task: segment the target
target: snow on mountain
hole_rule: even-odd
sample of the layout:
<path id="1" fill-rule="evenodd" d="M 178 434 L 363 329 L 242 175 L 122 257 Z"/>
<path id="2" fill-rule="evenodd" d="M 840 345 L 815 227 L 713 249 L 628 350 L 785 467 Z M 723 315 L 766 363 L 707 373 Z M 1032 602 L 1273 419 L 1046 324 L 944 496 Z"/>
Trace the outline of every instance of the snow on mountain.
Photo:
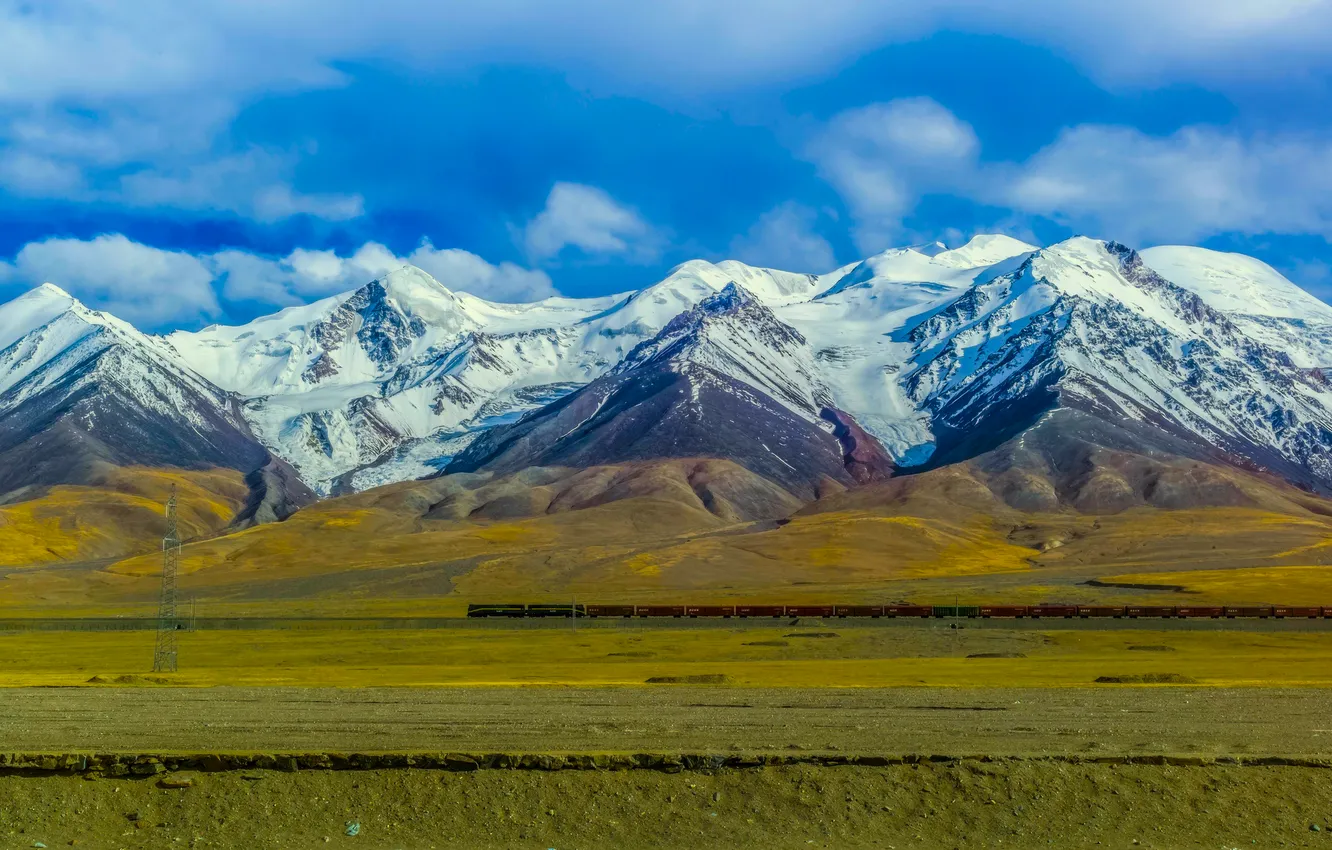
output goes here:
<path id="1" fill-rule="evenodd" d="M 1035 253 L 1015 271 L 980 284 L 915 326 L 908 337 L 917 350 L 905 385 L 914 401 L 928 412 L 942 462 L 960 458 L 1019 431 L 1044 412 L 1061 405 L 1110 419 L 1150 426 L 1192 444 L 1200 455 L 1278 471 L 1298 483 L 1327 490 L 1332 483 L 1332 390 L 1324 379 L 1298 367 L 1284 351 L 1265 345 L 1191 291 L 1171 283 L 1147 267 L 1136 253 L 1118 244 L 1075 238 Z"/>
<path id="2" fill-rule="evenodd" d="M 246 396 L 245 415 L 263 442 L 292 463 L 319 492 L 360 487 L 361 482 L 418 475 L 442 464 L 478 430 L 511 420 L 601 376 L 678 315 L 737 280 L 754 286 L 765 303 L 782 304 L 806 299 L 832 284 L 832 278 L 753 268 L 731 260 L 718 264 L 694 260 L 677 268 L 664 281 L 632 294 L 588 299 L 553 298 L 531 304 L 494 304 L 464 293 L 454 293 L 419 269 L 405 266 L 353 292 L 286 310 L 239 327 L 213 326 L 197 333 L 173 333 L 168 340 L 184 360 L 220 386 Z"/>
<path id="3" fill-rule="evenodd" d="M 1308 368 L 1332 366 L 1332 307 L 1297 286 L 1267 264 L 1248 256 L 1183 246 L 1161 246 L 1141 251 L 1143 261 L 1167 279 L 1195 293 L 1210 306 L 1226 314 L 1257 339 L 1287 351 L 1298 365 Z"/>
<path id="4" fill-rule="evenodd" d="M 1146 264 L 1168 280 L 1195 293 L 1214 308 L 1223 312 L 1297 319 L 1317 318 L 1332 322 L 1332 307 L 1297 286 L 1267 264 L 1245 255 L 1184 246 L 1159 246 L 1142 250 L 1140 254 Z"/>
<path id="5" fill-rule="evenodd" d="M 948 250 L 892 249 L 856 265 L 830 288 L 810 300 L 781 308 L 778 315 L 809 339 L 824 378 L 841 408 L 849 412 L 905 465 L 923 461 L 933 448 L 928 416 L 904 390 L 900 380 L 902 368 L 915 353 L 901 331 L 919 316 L 937 310 L 966 291 L 978 281 L 1017 267 L 1036 247 L 1005 236 L 977 236 L 960 249 Z"/>
<path id="6" fill-rule="evenodd" d="M 659 334 L 635 348 L 614 371 L 572 394 L 516 422 L 484 433 L 446 467 L 449 472 L 485 470 L 502 474 L 529 466 L 585 466 L 664 458 L 725 457 L 807 499 L 836 486 L 887 477 L 892 459 L 845 414 L 835 409 L 804 337 L 747 290 L 733 282 L 672 320 Z"/>

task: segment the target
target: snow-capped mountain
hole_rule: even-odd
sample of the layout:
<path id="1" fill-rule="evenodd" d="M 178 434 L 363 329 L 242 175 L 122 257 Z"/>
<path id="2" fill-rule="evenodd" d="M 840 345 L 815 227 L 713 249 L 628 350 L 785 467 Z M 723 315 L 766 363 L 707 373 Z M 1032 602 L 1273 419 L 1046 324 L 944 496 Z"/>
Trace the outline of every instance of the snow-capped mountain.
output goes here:
<path id="1" fill-rule="evenodd" d="M 659 334 L 635 348 L 610 374 L 516 423 L 492 429 L 477 439 L 446 468 L 449 473 L 488 469 L 502 474 L 531 466 L 587 466 L 664 458 L 725 457 L 776 482 L 807 500 L 837 485 L 846 486 L 890 475 L 892 460 L 845 414 L 835 409 L 829 392 L 820 379 L 806 339 L 735 282 L 673 319 Z"/>
<path id="2" fill-rule="evenodd" d="M 1159 452 L 1184 454 L 1273 472 L 1309 488 L 1332 492 L 1332 398 L 1322 367 L 1332 367 L 1332 310 L 1256 259 L 1186 247 L 1151 248 L 1138 255 L 1119 245 L 1078 238 L 1042 249 L 1005 236 L 979 236 L 955 250 L 938 244 L 894 249 L 826 274 L 797 274 L 726 262 L 689 261 L 647 288 L 601 298 L 498 304 L 452 290 L 418 269 L 405 266 L 356 290 L 239 325 L 153 338 L 45 287 L 0 308 L 0 422 L 11 443 L 38 438 L 61 421 L 111 422 L 104 412 L 54 403 L 94 385 L 140 410 L 168 417 L 181 443 L 162 442 L 144 462 L 213 462 L 241 443 L 257 458 L 256 440 L 318 493 L 343 492 L 454 469 L 708 454 L 732 457 L 808 496 L 823 478 L 843 484 L 880 476 L 892 457 L 899 468 L 933 465 L 973 456 L 1061 411 L 1074 411 Z M 130 424 L 124 445 L 155 444 Z"/>
<path id="3" fill-rule="evenodd" d="M 1140 255 L 1121 245 L 1077 237 L 1031 255 L 1017 270 L 976 285 L 913 327 L 907 337 L 917 350 L 903 384 L 920 408 L 929 413 L 940 462 L 964 459 L 1015 435 L 1052 408 L 1065 407 L 1158 429 L 1195 446 L 1196 455 L 1276 471 L 1296 483 L 1325 489 L 1332 481 L 1332 389 L 1324 378 L 1297 366 L 1286 352 L 1255 339 L 1225 313 L 1208 305 L 1201 295 L 1170 282 L 1145 265 Z"/>
<path id="4" fill-rule="evenodd" d="M 219 386 L 246 397 L 245 416 L 262 440 L 288 461 L 320 492 L 362 488 L 432 473 L 480 431 L 548 403 L 602 375 L 680 314 L 735 280 L 754 290 L 765 303 L 777 305 L 804 301 L 836 282 L 833 277 L 757 269 L 735 262 L 690 261 L 677 268 L 663 281 L 632 294 L 590 299 L 553 298 L 531 304 L 494 304 L 464 293 L 453 293 L 421 270 L 406 266 L 353 292 L 287 310 L 238 327 L 213 326 L 197 333 L 174 333 L 167 339 L 183 360 Z"/>
<path id="5" fill-rule="evenodd" d="M 222 466 L 257 474 L 274 461 L 252 434 L 240 411 L 238 400 L 181 363 L 168 345 L 103 312 L 91 310 L 54 285 L 46 284 L 0 307 L 0 493 L 33 484 L 86 483 L 97 480 L 100 465 L 165 465 L 195 468 Z"/>

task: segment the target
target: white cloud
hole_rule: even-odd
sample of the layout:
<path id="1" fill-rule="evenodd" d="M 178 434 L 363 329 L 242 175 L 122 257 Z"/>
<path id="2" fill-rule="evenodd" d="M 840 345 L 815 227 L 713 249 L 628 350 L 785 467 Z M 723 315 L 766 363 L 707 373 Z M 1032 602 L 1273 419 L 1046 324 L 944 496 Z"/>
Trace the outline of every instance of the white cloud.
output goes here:
<path id="1" fill-rule="evenodd" d="M 1332 142 L 1304 138 L 1246 137 L 1208 127 L 1185 128 L 1167 137 L 1151 137 L 1131 128 L 1088 125 L 1072 128 L 1026 162 L 995 171 L 991 199 L 1022 212 L 1047 216 L 1082 231 L 1105 233 L 1127 242 L 1192 242 L 1222 233 L 1316 233 L 1332 239 Z"/>
<path id="2" fill-rule="evenodd" d="M 450 290 L 469 292 L 494 301 L 532 301 L 558 294 L 546 273 L 505 262 L 495 265 L 476 255 L 460 249 L 436 249 L 427 239 L 407 257 L 399 257 L 380 243 L 368 242 L 347 257 L 328 250 L 296 249 L 285 257 L 273 258 L 233 249 L 199 254 L 165 250 L 137 243 L 119 234 L 107 234 L 88 240 L 54 238 L 26 244 L 9 263 L 0 259 L 0 283 L 32 287 L 48 281 L 60 286 L 95 309 L 103 309 L 146 329 L 175 328 L 222 316 L 218 293 L 228 301 L 289 306 L 356 288 L 404 264 L 418 265 Z"/>
<path id="3" fill-rule="evenodd" d="M 294 304 L 352 289 L 405 264 L 415 265 L 430 274 L 446 288 L 472 293 L 489 300 L 505 302 L 519 302 L 537 300 L 558 294 L 547 274 L 508 262 L 493 265 L 476 254 L 460 249 L 437 249 L 426 239 L 411 254 L 400 258 L 382 244 L 369 242 L 345 258 L 331 250 L 296 249 L 281 259 L 266 258 L 239 251 L 223 251 L 206 257 L 223 280 L 223 292 L 229 300 L 245 300 L 278 305 Z"/>
<path id="4" fill-rule="evenodd" d="M 823 177 L 843 196 L 855 220 L 855 241 L 863 253 L 872 254 L 898 242 L 903 234 L 902 219 L 911 212 L 922 194 L 957 185 L 974 170 L 981 144 L 971 127 L 938 103 L 928 98 L 913 98 L 873 104 L 836 114 L 813 140 L 808 151 Z"/>
<path id="5" fill-rule="evenodd" d="M 561 182 L 555 184 L 548 197 L 544 209 L 529 222 L 523 232 L 523 239 L 529 256 L 538 261 L 554 259 L 567 247 L 575 247 L 587 255 L 600 256 L 616 255 L 646 260 L 657 256 L 659 236 L 634 210 L 620 204 L 600 188 L 578 184 Z"/>
<path id="6" fill-rule="evenodd" d="M 462 0 L 424 5 L 417 0 L 200 0 L 185 5 L 165 0 L 108 3 L 101 0 L 0 0 L 0 149 L 8 150 L 0 185 L 23 196 L 139 203 L 228 211 L 269 221 L 303 213 L 339 220 L 358 214 L 355 195 L 304 195 L 287 169 L 261 179 L 244 173 L 218 179 L 236 157 L 226 131 L 241 106 L 273 93 L 340 85 L 348 64 L 382 61 L 431 71 L 510 63 L 549 67 L 592 83 L 596 91 L 643 95 L 670 102 L 752 86 L 772 86 L 829 72 L 876 48 L 945 31 L 995 34 L 1050 48 L 1109 85 L 1148 87 L 1174 82 L 1220 86 L 1319 78 L 1332 68 L 1332 0 L 1120 0 L 1023 0 L 1017 4 L 983 0 L 730 0 L 660 0 L 654 3 L 625 3 L 618 0 Z M 139 169 L 120 194 L 99 182 L 125 168 Z M 225 190 L 212 201 L 202 188 L 211 184 Z M 875 193 L 888 198 L 891 181 Z"/>
<path id="7" fill-rule="evenodd" d="M 797 272 L 822 273 L 832 270 L 837 265 L 831 243 L 813 230 L 818 218 L 816 212 L 793 202 L 787 202 L 763 214 L 747 233 L 733 240 L 730 251 L 734 257 L 752 265 Z"/>
<path id="8" fill-rule="evenodd" d="M 816 135 L 806 151 L 826 180 L 842 195 L 853 218 L 857 244 L 865 254 L 913 239 L 901 223 L 926 194 L 944 194 L 963 197 L 1025 217 L 1042 216 L 1078 231 L 1134 243 L 1197 242 L 1218 234 L 1319 234 L 1332 240 L 1332 141 L 1304 136 L 1250 136 L 1210 127 L 1188 127 L 1161 138 L 1127 127 L 1084 125 L 1065 130 L 1048 145 L 1023 162 L 984 162 L 975 132 L 938 102 L 913 98 L 854 109 L 835 116 Z M 1022 227 L 1022 221 L 1009 220 L 1007 228 Z"/>
<path id="9" fill-rule="evenodd" d="M 218 316 L 220 308 L 212 287 L 213 275 L 204 260 L 186 253 L 162 250 L 139 244 L 117 234 L 99 236 L 91 240 L 51 239 L 27 244 L 17 253 L 5 276 L 30 286 L 51 281 L 94 306 L 133 323 L 151 326 L 172 322 L 187 323 Z"/>
<path id="10" fill-rule="evenodd" d="M 470 292 L 492 300 L 504 302 L 526 302 L 544 299 L 558 294 L 547 274 L 539 270 L 527 269 L 510 262 L 493 265 L 477 255 L 461 249 L 435 249 L 427 240 L 407 257 L 407 261 L 427 272 L 451 289 Z"/>

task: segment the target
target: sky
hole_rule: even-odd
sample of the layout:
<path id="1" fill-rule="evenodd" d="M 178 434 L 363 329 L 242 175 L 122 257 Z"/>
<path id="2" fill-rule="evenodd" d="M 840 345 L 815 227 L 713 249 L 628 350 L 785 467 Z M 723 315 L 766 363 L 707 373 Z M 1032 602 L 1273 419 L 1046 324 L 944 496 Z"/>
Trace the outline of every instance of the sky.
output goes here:
<path id="1" fill-rule="evenodd" d="M 613 0 L 458 0 L 448 3 L 335 0 L 134 0 L 0 0 L 0 302 L 47 280 L 152 332 L 240 321 L 359 286 L 402 261 L 417 264 L 451 288 L 502 301 L 609 294 L 647 286 L 687 259 L 736 260 L 794 271 L 822 273 L 889 248 L 936 240 L 955 246 L 976 233 L 1000 232 L 1043 245 L 1080 233 L 1132 245 L 1189 244 L 1256 255 L 1320 297 L 1332 298 L 1332 55 L 1332 0 L 1007 0 L 662 0 L 644 4 Z"/>

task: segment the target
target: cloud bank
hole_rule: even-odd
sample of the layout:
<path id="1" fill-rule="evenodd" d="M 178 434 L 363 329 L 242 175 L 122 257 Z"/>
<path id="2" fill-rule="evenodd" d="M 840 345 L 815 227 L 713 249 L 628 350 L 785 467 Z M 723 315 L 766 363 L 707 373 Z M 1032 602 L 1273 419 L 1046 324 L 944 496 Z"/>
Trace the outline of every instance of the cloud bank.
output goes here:
<path id="1" fill-rule="evenodd" d="M 942 105 L 927 99 L 905 99 L 848 110 L 833 117 L 815 134 L 805 153 L 842 197 L 854 218 L 854 235 L 861 253 L 877 252 L 910 236 L 907 220 L 927 195 L 952 195 L 1021 215 L 1042 217 L 1076 231 L 1137 243 L 1197 242 L 1222 234 L 1317 234 L 1332 240 L 1332 141 L 1297 135 L 1247 135 L 1211 127 L 1186 127 L 1168 136 L 1151 136 L 1129 126 L 1086 125 L 1069 128 L 1023 162 L 985 161 L 980 140 L 969 126 Z"/>
<path id="2" fill-rule="evenodd" d="M 437 249 L 427 240 L 407 256 L 397 256 L 385 246 L 371 241 L 346 257 L 333 251 L 297 249 L 280 259 L 232 249 L 200 254 L 166 250 L 138 243 L 116 233 L 88 240 L 50 239 L 26 244 L 10 262 L 0 261 L 0 283 L 29 288 L 48 281 L 57 284 L 92 307 L 106 310 L 145 329 L 186 326 L 223 317 L 222 302 L 249 302 L 271 306 L 290 306 L 356 288 L 406 263 L 419 266 L 446 287 L 496 301 L 532 301 L 558 294 L 547 274 L 508 262 L 494 264 L 461 249 Z"/>

